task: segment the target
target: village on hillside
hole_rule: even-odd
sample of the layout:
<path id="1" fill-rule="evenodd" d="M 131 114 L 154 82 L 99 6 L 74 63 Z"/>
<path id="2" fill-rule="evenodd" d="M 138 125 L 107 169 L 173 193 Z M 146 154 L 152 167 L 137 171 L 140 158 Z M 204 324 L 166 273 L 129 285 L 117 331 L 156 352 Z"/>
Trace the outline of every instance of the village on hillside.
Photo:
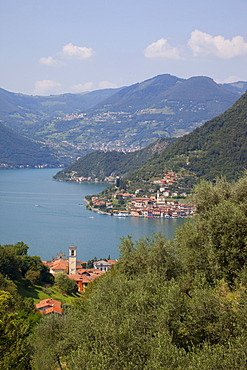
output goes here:
<path id="1" fill-rule="evenodd" d="M 69 257 L 67 258 L 65 254 L 61 252 L 57 254 L 55 258 L 53 258 L 49 261 L 42 261 L 44 265 L 48 267 L 50 273 L 54 276 L 60 273 L 66 274 L 68 278 L 75 281 L 77 285 L 79 293 L 84 293 L 87 286 L 97 278 L 101 276 L 111 268 L 116 262 L 115 260 L 105 260 L 101 259 L 93 262 L 93 268 L 83 268 L 88 263 L 78 260 L 77 259 L 77 246 L 69 246 Z M 43 300 L 42 300 L 36 304 L 36 307 L 42 315 L 47 314 L 54 312 L 59 314 L 63 314 L 62 305 L 60 301 L 55 300 L 52 298 L 48 298 Z"/>
<path id="2" fill-rule="evenodd" d="M 166 218 L 179 218 L 192 216 L 196 213 L 195 205 L 183 201 L 188 195 L 178 190 L 174 190 L 174 186 L 176 189 L 177 179 L 177 175 L 171 171 L 160 180 L 153 181 L 158 190 L 149 189 L 151 194 L 147 195 L 141 188 L 137 189 L 134 194 L 121 191 L 121 187 L 116 180 L 116 191 L 109 196 L 99 196 L 101 195 L 92 196 L 90 200 L 87 199 L 87 207 L 92 210 L 102 213 L 120 217 L 126 216 L 143 217 L 147 217 L 151 218 L 155 217 Z M 75 181 L 84 181 L 80 178 L 75 178 Z"/>
<path id="3" fill-rule="evenodd" d="M 100 276 L 110 269 L 112 265 L 117 262 L 113 260 L 103 260 L 95 261 L 92 268 L 84 268 L 88 262 L 77 260 L 77 246 L 69 246 L 69 257 L 67 258 L 65 254 L 61 252 L 57 254 L 55 258 L 53 258 L 49 261 L 43 261 L 44 265 L 48 266 L 50 273 L 54 276 L 59 273 L 65 273 L 68 277 L 76 282 L 78 287 L 78 291 L 82 293 L 90 282 L 91 282 L 96 278 Z"/>

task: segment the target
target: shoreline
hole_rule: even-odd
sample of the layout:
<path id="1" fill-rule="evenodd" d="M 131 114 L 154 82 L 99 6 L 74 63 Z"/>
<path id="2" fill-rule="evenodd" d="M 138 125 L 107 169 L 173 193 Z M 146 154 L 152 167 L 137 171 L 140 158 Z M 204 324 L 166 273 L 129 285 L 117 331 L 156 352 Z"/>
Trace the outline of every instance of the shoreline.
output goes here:
<path id="1" fill-rule="evenodd" d="M 188 218 L 193 216 L 194 215 L 178 216 L 170 216 L 164 215 L 166 216 L 145 215 L 129 214 L 125 213 L 121 213 L 121 211 L 118 213 L 111 213 L 104 211 L 102 211 L 97 208 L 96 208 L 89 206 L 89 202 L 88 200 L 84 198 L 85 203 L 90 207 L 90 209 L 86 208 L 90 211 L 96 212 L 103 215 L 113 216 L 122 218 L 129 217 L 148 218 L 167 219 L 183 219 Z"/>

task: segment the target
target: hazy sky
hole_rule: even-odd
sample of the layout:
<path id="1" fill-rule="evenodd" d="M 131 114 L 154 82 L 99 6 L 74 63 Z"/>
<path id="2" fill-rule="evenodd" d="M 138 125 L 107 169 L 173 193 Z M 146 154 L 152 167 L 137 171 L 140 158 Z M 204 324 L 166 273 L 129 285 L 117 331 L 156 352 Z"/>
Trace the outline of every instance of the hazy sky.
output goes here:
<path id="1" fill-rule="evenodd" d="M 0 87 L 10 91 L 38 95 L 45 95 L 96 90 L 102 88 L 126 86 L 162 74 L 167 73 L 184 78 L 201 75 L 212 77 L 216 82 L 231 82 L 241 80 L 247 81 L 247 0 L 104 0 L 0 0 L 0 39 L 1 57 Z"/>

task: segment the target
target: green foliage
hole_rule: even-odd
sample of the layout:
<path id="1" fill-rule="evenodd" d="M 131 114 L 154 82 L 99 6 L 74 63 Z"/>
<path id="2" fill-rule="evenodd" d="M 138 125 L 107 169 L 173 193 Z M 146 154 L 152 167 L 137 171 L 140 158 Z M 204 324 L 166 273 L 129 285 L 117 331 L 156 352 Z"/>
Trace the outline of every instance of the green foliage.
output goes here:
<path id="1" fill-rule="evenodd" d="M 12 370 L 13 368 L 21 370 L 27 370 L 31 368 L 30 363 L 30 354 L 28 338 L 33 328 L 37 323 L 41 316 L 35 309 L 34 302 L 31 298 L 22 298 L 18 289 L 21 284 L 34 284 L 38 282 L 43 283 L 48 281 L 52 282 L 53 278 L 41 261 L 39 257 L 33 256 L 27 256 L 28 246 L 22 242 L 14 244 L 0 246 L 0 365 L 1 369 Z"/>
<path id="2" fill-rule="evenodd" d="M 79 176 L 97 178 L 102 181 L 113 173 L 117 175 L 121 176 L 140 167 L 142 165 L 157 152 L 161 152 L 164 148 L 169 147 L 174 140 L 172 139 L 159 139 L 158 141 L 141 150 L 133 152 L 126 153 L 114 151 L 109 152 L 95 151 L 86 155 L 59 172 L 54 177 L 54 179 L 61 180 L 73 180 L 73 176 Z"/>
<path id="3" fill-rule="evenodd" d="M 246 139 L 247 133 L 246 129 L 247 125 L 247 93 L 245 93 L 235 104 L 224 113 L 212 119 L 190 133 L 180 138 L 164 152 L 148 161 L 145 165 L 131 176 L 132 181 L 141 178 L 147 181 L 155 177 L 162 177 L 166 168 L 171 169 L 178 173 L 183 173 L 187 182 L 192 177 L 192 183 L 189 182 L 190 187 L 196 180 L 196 178 L 203 178 L 207 180 L 214 180 L 218 177 L 224 175 L 229 180 L 237 179 L 241 176 L 247 165 L 247 141 Z M 185 186 L 184 180 L 178 182 L 180 186 Z"/>
<path id="4" fill-rule="evenodd" d="M 27 166 L 33 167 L 39 165 L 58 166 L 59 162 L 55 155 L 46 147 L 23 136 L 22 136 L 13 130 L 7 127 L 0 123 L 0 162 L 7 164 L 12 167 Z"/>
<path id="5" fill-rule="evenodd" d="M 9 292 L 5 291 L 0 291 L 0 367 L 5 370 L 10 370 L 14 368 L 19 370 L 30 369 L 30 365 L 29 361 L 30 359 L 29 354 L 28 337 L 30 333 L 31 325 L 26 319 L 22 318 L 20 314 L 16 311 L 17 307 L 16 302 L 13 296 Z"/>
<path id="6" fill-rule="evenodd" d="M 56 274 L 55 279 L 55 285 L 64 293 L 70 295 L 77 293 L 78 291 L 77 283 L 73 280 L 69 278 L 68 277 L 66 274 L 61 272 L 61 273 Z"/>
<path id="7" fill-rule="evenodd" d="M 61 362 L 63 357 L 70 348 L 70 350 L 73 348 L 67 335 L 68 331 L 67 322 L 66 316 L 56 315 L 58 314 L 53 314 L 44 316 L 39 326 L 35 329 L 35 334 L 30 337 L 30 344 L 33 348 L 32 365 L 32 370 L 41 370 L 62 369 Z"/>
<path id="8" fill-rule="evenodd" d="M 119 245 L 120 253 L 120 258 L 117 265 L 118 270 L 130 278 L 138 274 L 145 274 L 149 271 L 155 271 L 162 272 L 163 278 L 169 280 L 176 277 L 179 273 L 180 269 L 180 265 L 178 260 L 175 256 L 174 250 L 171 246 L 171 242 L 162 234 L 155 234 L 150 238 L 140 239 L 134 244 L 131 236 L 121 239 L 122 243 Z"/>
<path id="9" fill-rule="evenodd" d="M 27 253 L 29 247 L 21 241 L 13 245 L 12 244 L 0 246 L 0 274 L 12 280 L 17 281 L 21 281 L 22 279 L 26 279 L 27 283 L 36 284 L 36 283 L 45 284 L 53 284 L 54 280 L 53 276 L 49 272 L 48 267 L 43 264 L 39 256 L 29 256 Z"/>
<path id="10" fill-rule="evenodd" d="M 58 322 L 54 328 L 56 340 L 54 344 L 50 342 L 46 343 L 52 330 L 45 321 L 37 327 L 35 336 L 32 342 L 36 369 L 56 368 L 60 362 L 67 368 L 78 370 L 82 367 L 88 370 L 101 369 L 127 370 L 142 369 L 167 370 L 200 369 L 245 369 L 247 365 L 247 325 L 246 321 L 247 309 L 246 223 L 247 211 L 247 175 L 235 183 L 229 184 L 224 180 L 220 180 L 214 185 L 203 182 L 195 188 L 194 199 L 198 209 L 198 216 L 183 225 L 172 243 L 160 234 L 134 242 L 131 237 L 122 238 L 120 246 L 120 258 L 112 269 L 90 285 L 86 292 L 66 314 L 66 320 Z M 41 354 L 48 350 L 48 360 L 44 359 Z"/>
<path id="11" fill-rule="evenodd" d="M 11 247 L 5 246 L 0 246 L 0 273 L 4 276 L 9 278 L 12 280 L 16 280 L 20 279 L 21 275 L 20 267 L 19 265 L 19 261 L 14 251 Z"/>
<path id="12" fill-rule="evenodd" d="M 186 223 L 180 230 L 177 235 L 177 243 L 179 246 L 180 257 L 184 264 L 184 267 L 188 273 L 194 275 L 199 272 L 205 274 L 207 280 L 212 283 L 223 277 L 229 284 L 233 284 L 245 266 L 247 257 L 247 174 L 242 179 L 231 185 L 222 180 L 217 181 L 215 185 L 210 184 L 203 181 L 196 187 L 193 198 L 198 211 L 198 217 L 196 221 Z"/>

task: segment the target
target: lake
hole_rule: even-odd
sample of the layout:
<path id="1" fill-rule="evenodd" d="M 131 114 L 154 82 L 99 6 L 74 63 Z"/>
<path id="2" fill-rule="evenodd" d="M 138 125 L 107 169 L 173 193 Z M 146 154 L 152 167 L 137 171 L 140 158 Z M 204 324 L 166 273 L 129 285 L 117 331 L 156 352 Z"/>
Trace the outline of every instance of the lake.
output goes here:
<path id="1" fill-rule="evenodd" d="M 86 209 L 85 196 L 98 193 L 106 188 L 107 184 L 99 183 L 72 183 L 53 181 L 52 176 L 60 169 L 25 169 L 7 170 L 0 170 L 0 244 L 11 244 L 21 241 L 29 245 L 29 255 L 39 255 L 43 261 L 55 257 L 57 253 L 62 252 L 68 255 L 68 247 L 72 245 L 77 246 L 77 255 L 79 260 L 86 261 L 94 257 L 101 258 L 106 258 L 110 255 L 111 259 L 116 259 L 119 255 L 118 245 L 121 243 L 120 238 L 131 234 L 134 240 L 149 236 L 154 232 L 162 232 L 170 239 L 174 237 L 175 228 L 184 223 L 184 219 L 169 219 L 126 217 L 118 217 L 103 215 Z"/>

